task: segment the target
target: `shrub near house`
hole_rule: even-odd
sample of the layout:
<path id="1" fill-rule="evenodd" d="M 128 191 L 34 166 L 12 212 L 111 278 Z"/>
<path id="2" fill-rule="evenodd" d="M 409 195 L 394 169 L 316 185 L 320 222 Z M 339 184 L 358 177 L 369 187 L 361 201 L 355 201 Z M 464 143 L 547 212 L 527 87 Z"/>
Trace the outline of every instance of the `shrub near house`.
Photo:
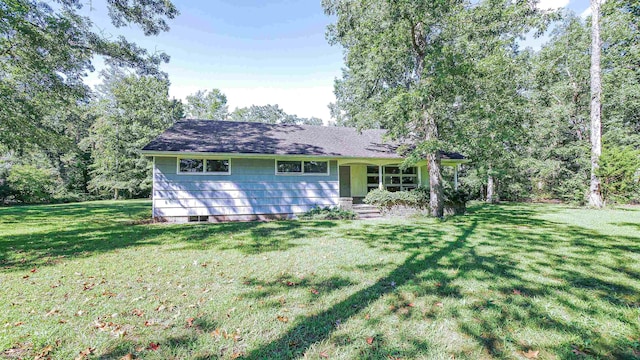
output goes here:
<path id="1" fill-rule="evenodd" d="M 397 215 L 428 214 L 428 207 L 430 199 L 429 189 L 421 186 L 412 191 L 391 192 L 383 189 L 378 189 L 370 191 L 365 198 L 364 202 L 378 207 L 384 213 L 388 215 Z M 466 204 L 469 198 L 468 193 L 464 190 L 458 189 L 456 190 L 446 185 L 444 193 L 445 199 L 445 215 L 456 215 L 463 214 L 466 210 Z"/>

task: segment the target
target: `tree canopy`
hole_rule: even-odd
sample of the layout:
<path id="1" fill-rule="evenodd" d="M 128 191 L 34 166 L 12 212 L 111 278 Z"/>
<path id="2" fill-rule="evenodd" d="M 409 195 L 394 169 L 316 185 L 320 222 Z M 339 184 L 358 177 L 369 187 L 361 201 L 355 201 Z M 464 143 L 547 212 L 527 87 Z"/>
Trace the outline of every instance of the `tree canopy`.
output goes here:
<path id="1" fill-rule="evenodd" d="M 407 158 L 411 161 L 426 158 L 428 162 L 431 197 L 430 211 L 434 216 L 442 216 L 443 198 L 439 149 L 456 147 L 458 129 L 469 125 L 468 117 L 460 116 L 473 101 L 476 85 L 472 80 L 478 66 L 477 59 L 486 55 L 485 48 L 513 47 L 515 40 L 540 20 L 535 8 L 526 2 L 509 2 L 490 0 L 478 2 L 454 0 L 444 1 L 396 1 L 324 0 L 323 5 L 326 13 L 336 17 L 336 22 L 328 28 L 328 40 L 345 48 L 345 70 L 342 78 L 335 82 L 337 105 L 345 114 L 348 123 L 361 127 L 380 127 L 388 129 L 389 137 L 411 142 L 414 146 Z"/>
<path id="2" fill-rule="evenodd" d="M 35 144 L 41 145 L 57 141 L 55 135 L 60 126 L 64 126 L 56 116 L 51 114 L 52 109 L 73 107 L 78 102 L 86 102 L 90 94 L 88 87 L 84 85 L 83 78 L 87 72 L 93 70 L 92 60 L 95 55 L 103 56 L 107 64 L 134 69 L 142 76 L 166 77 L 158 66 L 170 58 L 166 53 L 151 53 L 122 37 L 110 39 L 95 31 L 90 18 L 80 15 L 80 9 L 84 6 L 83 2 L 71 0 L 57 0 L 50 2 L 35 0 L 12 0 L 0 2 L 0 119 L 0 134 L 0 144 L 12 149 L 16 149 Z M 168 20 L 178 15 L 176 7 L 169 0 L 137 0 L 127 1 L 107 0 L 109 16 L 116 27 L 138 25 L 146 35 L 154 35 L 169 30 Z"/>
<path id="3" fill-rule="evenodd" d="M 193 94 L 191 94 L 186 97 L 185 110 L 186 116 L 190 118 L 197 119 L 222 120 L 226 119 L 228 115 L 227 96 L 218 89 L 213 89 L 210 91 L 204 90 L 200 90 Z"/>

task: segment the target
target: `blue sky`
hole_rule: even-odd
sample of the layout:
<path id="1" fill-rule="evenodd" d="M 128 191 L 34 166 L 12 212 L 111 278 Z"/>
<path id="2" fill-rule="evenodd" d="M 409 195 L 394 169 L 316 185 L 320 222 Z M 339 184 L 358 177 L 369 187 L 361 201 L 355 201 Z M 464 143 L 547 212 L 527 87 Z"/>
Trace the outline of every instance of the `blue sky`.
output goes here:
<path id="1" fill-rule="evenodd" d="M 278 104 L 288 113 L 306 117 L 316 116 L 327 122 L 330 118 L 327 105 L 335 99 L 333 93 L 333 80 L 341 75 L 342 51 L 339 46 L 330 46 L 325 39 L 326 27 L 332 20 L 323 13 L 319 0 L 282 0 L 278 1 L 224 0 L 193 1 L 185 0 L 173 0 L 182 14 L 170 23 L 171 31 L 152 37 L 145 37 L 139 29 L 132 27 L 117 29 L 110 25 L 104 0 L 92 0 L 90 6 L 85 6 L 83 13 L 94 19 L 96 26 L 107 34 L 122 35 L 151 51 L 164 51 L 171 56 L 171 62 L 161 67 L 168 74 L 171 81 L 170 95 L 182 99 L 187 95 L 198 90 L 220 88 L 227 96 L 230 109 L 252 105 Z M 590 0 L 544 0 L 540 2 L 542 8 L 567 7 L 581 15 L 588 7 Z M 529 39 L 526 44 L 538 48 L 545 39 Z M 89 74 L 87 83 L 94 85 L 99 82 L 97 73 Z M 102 68 L 99 59 L 95 63 L 97 69 Z"/>

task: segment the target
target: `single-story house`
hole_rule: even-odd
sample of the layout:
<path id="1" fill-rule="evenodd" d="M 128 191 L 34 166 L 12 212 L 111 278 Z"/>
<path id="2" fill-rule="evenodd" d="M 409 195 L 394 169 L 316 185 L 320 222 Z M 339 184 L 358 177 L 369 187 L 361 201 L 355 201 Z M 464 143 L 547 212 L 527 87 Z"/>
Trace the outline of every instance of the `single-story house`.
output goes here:
<path id="1" fill-rule="evenodd" d="M 359 203 L 371 189 L 384 188 L 390 191 L 409 191 L 420 185 L 429 185 L 426 161 L 403 170 L 398 165 L 404 160 L 396 153 L 397 145 L 383 142 L 384 130 L 364 130 L 360 133 L 354 128 L 204 120 L 180 120 L 143 148 L 142 153 L 153 159 L 153 217 L 159 220 L 176 222 L 254 220 L 281 218 L 289 218 L 318 206 L 339 206 L 341 201 Z M 458 153 L 442 153 L 442 165 L 456 167 L 468 160 Z"/>

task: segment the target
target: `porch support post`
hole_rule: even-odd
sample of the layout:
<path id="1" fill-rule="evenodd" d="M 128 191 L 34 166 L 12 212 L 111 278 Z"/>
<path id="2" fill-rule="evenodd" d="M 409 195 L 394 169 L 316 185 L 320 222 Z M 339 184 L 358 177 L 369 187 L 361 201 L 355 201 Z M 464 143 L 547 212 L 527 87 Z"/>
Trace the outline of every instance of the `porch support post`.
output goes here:
<path id="1" fill-rule="evenodd" d="M 454 189 L 457 190 L 458 190 L 458 164 L 456 164 L 454 168 Z"/>
<path id="2" fill-rule="evenodd" d="M 422 186 L 421 168 L 421 167 L 422 166 L 417 166 L 417 170 L 418 174 L 417 172 L 418 182 L 418 186 Z"/>
<path id="3" fill-rule="evenodd" d="M 379 170 L 378 172 L 379 178 L 379 188 L 380 190 L 384 189 L 383 180 L 383 166 L 381 165 L 378 166 Z"/>

